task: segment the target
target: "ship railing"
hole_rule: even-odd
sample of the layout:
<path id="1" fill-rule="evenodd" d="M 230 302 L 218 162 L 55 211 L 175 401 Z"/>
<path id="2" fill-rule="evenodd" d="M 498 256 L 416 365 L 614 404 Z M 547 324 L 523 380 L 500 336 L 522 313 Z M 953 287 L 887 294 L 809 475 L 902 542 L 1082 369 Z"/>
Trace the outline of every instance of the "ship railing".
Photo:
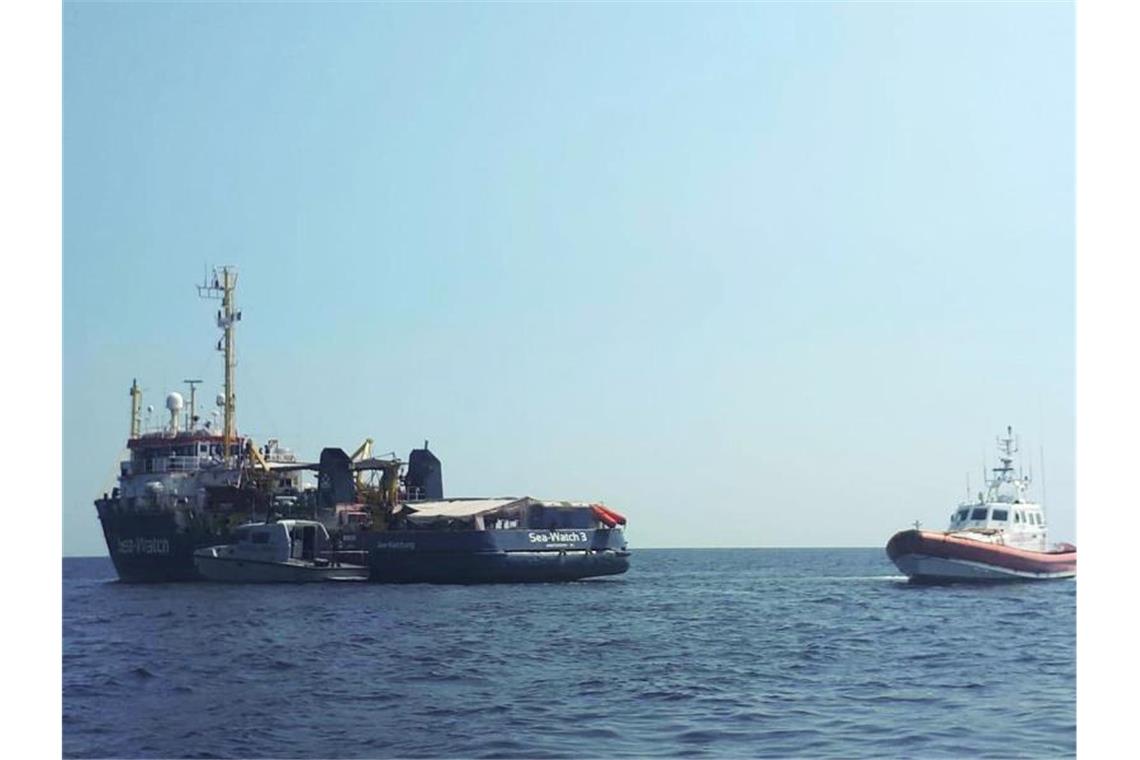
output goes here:
<path id="1" fill-rule="evenodd" d="M 147 471 L 153 473 L 176 472 L 188 472 L 200 470 L 203 464 L 207 461 L 197 456 L 173 456 L 164 458 L 157 458 L 150 461 Z"/>
<path id="2" fill-rule="evenodd" d="M 283 454 L 279 453 L 274 453 L 264 459 L 269 462 L 280 463 L 296 463 L 297 461 L 296 456 L 291 453 L 287 453 Z"/>

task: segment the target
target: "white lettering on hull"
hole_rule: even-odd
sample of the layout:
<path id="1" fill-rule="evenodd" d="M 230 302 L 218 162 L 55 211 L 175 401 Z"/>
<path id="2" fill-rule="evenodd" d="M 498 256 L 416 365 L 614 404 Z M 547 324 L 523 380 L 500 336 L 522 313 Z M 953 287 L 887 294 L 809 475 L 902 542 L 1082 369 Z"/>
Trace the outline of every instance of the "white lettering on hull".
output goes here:
<path id="1" fill-rule="evenodd" d="M 375 548 L 406 551 L 414 550 L 417 545 L 413 542 L 407 541 L 385 541 L 375 543 Z"/>
<path id="2" fill-rule="evenodd" d="M 157 538 L 141 537 L 134 539 L 123 539 L 119 541 L 117 554 L 122 555 L 170 555 L 170 546 L 167 538 Z"/>
<path id="3" fill-rule="evenodd" d="M 558 530 L 547 532 L 540 532 L 532 531 L 527 534 L 531 544 L 541 544 L 552 547 L 567 546 L 588 541 L 589 537 L 587 533 L 583 531 L 565 531 Z"/>

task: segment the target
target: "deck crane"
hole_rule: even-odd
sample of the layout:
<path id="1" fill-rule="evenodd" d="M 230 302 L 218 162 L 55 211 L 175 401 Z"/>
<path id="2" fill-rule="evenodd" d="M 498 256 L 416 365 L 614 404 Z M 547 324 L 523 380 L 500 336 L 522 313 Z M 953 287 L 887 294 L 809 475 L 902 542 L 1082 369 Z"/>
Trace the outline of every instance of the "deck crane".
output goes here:
<path id="1" fill-rule="evenodd" d="M 351 462 L 356 463 L 365 460 L 371 459 L 373 455 L 372 450 L 374 442 L 373 438 L 366 438 L 360 446 L 349 457 Z M 358 490 L 364 486 L 364 478 L 363 471 L 358 471 L 356 478 L 357 486 Z"/>

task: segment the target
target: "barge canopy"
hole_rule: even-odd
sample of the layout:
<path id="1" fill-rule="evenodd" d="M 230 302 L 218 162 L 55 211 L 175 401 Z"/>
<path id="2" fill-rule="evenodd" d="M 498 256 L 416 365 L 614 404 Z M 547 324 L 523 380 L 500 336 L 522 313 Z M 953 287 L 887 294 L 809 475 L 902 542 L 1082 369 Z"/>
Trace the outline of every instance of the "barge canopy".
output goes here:
<path id="1" fill-rule="evenodd" d="M 510 497 L 508 498 L 478 499 L 461 499 L 406 503 L 404 509 L 413 513 L 407 515 L 409 519 L 466 518 L 500 511 L 513 507 L 523 507 L 533 500 L 526 497 L 520 498 Z"/>
<path id="2" fill-rule="evenodd" d="M 588 511 L 593 504 L 582 502 L 542 500 L 531 497 L 498 497 L 494 498 L 460 499 L 408 502 L 403 505 L 403 513 L 411 522 L 424 522 L 441 519 L 468 519 L 484 515 L 499 514 L 517 514 L 535 508 L 575 511 Z"/>

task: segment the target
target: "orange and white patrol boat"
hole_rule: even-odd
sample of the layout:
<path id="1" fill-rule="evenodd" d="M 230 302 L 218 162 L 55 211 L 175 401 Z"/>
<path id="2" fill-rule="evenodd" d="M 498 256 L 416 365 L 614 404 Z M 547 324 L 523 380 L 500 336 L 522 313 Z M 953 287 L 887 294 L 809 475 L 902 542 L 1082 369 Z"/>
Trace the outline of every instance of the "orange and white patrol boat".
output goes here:
<path id="1" fill-rule="evenodd" d="M 1076 576 L 1076 547 L 1067 543 L 1048 545 L 1045 516 L 1041 506 L 1026 497 L 1030 478 L 1013 472 L 1013 455 L 1018 451 L 1011 428 L 1007 428 L 1007 437 L 998 439 L 1001 467 L 993 468 L 993 478 L 988 480 L 986 494 L 979 493 L 976 502 L 962 503 L 951 517 L 951 523 L 947 531 L 929 531 L 916 528 L 897 532 L 886 545 L 886 552 L 895 565 L 914 582 L 940 583 L 962 581 L 1000 581 L 1068 578 Z"/>

